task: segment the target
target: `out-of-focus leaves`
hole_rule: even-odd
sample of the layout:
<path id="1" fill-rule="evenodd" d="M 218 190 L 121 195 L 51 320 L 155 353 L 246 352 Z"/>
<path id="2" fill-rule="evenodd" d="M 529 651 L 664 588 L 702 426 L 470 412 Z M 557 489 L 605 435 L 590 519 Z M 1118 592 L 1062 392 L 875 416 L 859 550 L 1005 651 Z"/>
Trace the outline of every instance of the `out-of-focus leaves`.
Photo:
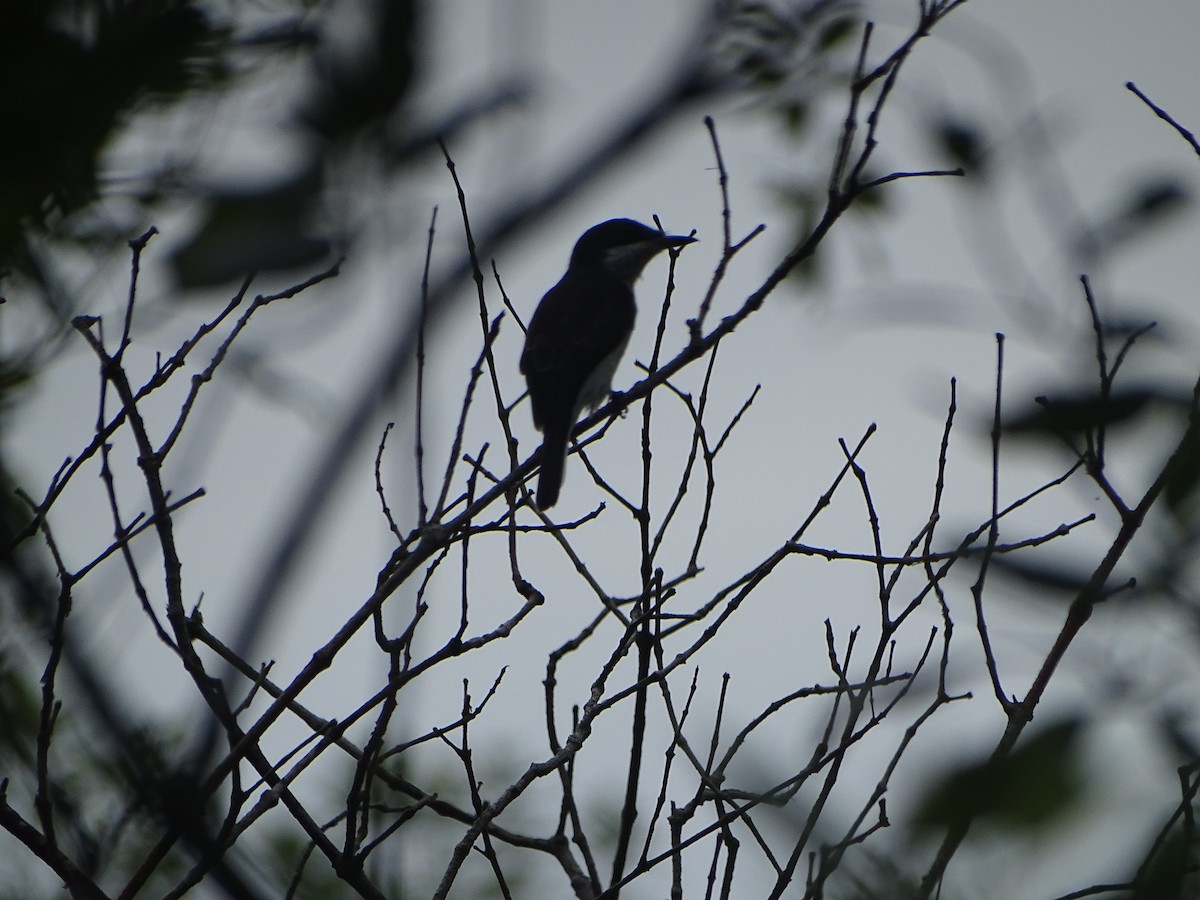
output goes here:
<path id="1" fill-rule="evenodd" d="M 289 897 L 298 900 L 350 900 L 355 894 L 330 866 L 313 864 L 311 843 L 281 829 L 266 834 L 267 845 L 259 861 L 274 873 L 274 883 L 291 885 Z M 406 885 L 405 891 L 396 890 L 387 894 L 395 897 L 408 896 L 410 888 Z"/>
<path id="2" fill-rule="evenodd" d="M 92 18 L 71 12 L 73 4 L 36 0 L 0 4 L 0 118 L 6 137 L 0 144 L 0 261 L 9 261 L 26 223 L 42 223 L 48 215 L 71 213 L 96 197 L 98 158 L 113 133 L 140 99 L 172 100 L 198 84 L 220 77 L 219 51 L 227 34 L 212 24 L 196 4 L 182 0 L 161 3 L 117 2 L 106 4 Z"/>
<path id="3" fill-rule="evenodd" d="M 242 191 L 213 192 L 199 231 L 171 256 L 170 262 L 181 284 L 187 287 L 213 285 L 244 276 L 249 271 L 285 270 L 315 263 L 327 255 L 330 249 L 329 239 L 308 233 L 308 223 L 322 183 L 320 168 L 314 164 L 303 169 L 284 182 Z"/>
<path id="4" fill-rule="evenodd" d="M 1112 390 L 1107 398 L 1102 398 L 1096 391 L 1059 395 L 1052 398 L 1041 396 L 1035 398 L 1038 408 L 1023 414 L 1009 417 L 1003 425 L 1005 431 L 1013 435 L 1046 436 L 1058 437 L 1084 434 L 1097 428 L 1127 422 L 1145 411 L 1154 400 L 1178 402 L 1178 398 L 1170 396 L 1155 388 L 1133 387 Z"/>
<path id="5" fill-rule="evenodd" d="M 831 20 L 821 24 L 818 28 L 815 44 L 820 51 L 830 51 L 842 46 L 849 40 L 857 36 L 860 22 L 859 17 L 848 14 L 838 14 Z"/>
<path id="6" fill-rule="evenodd" d="M 0 358 L 0 412 L 3 412 L 8 403 L 9 396 L 17 389 L 24 386 L 30 382 L 33 376 L 31 370 L 25 365 L 17 363 L 10 359 Z"/>
<path id="7" fill-rule="evenodd" d="M 1191 193 L 1185 183 L 1175 176 L 1159 174 L 1148 177 L 1133 187 L 1119 203 L 1115 211 L 1104 221 L 1090 228 L 1076 239 L 1079 254 L 1085 259 L 1093 258 L 1100 254 L 1112 251 L 1117 245 L 1142 234 L 1150 229 L 1161 225 L 1192 202 Z"/>
<path id="8" fill-rule="evenodd" d="M 315 61 L 320 84 L 315 100 L 307 108 L 304 119 L 316 133 L 327 139 L 345 138 L 392 115 L 409 93 L 416 68 L 416 52 L 418 45 L 417 3 L 413 0 L 376 0 L 367 7 L 368 22 L 361 31 L 363 39 L 355 43 L 352 54 L 320 55 Z"/>
<path id="9" fill-rule="evenodd" d="M 779 111 L 780 117 L 789 133 L 795 136 L 803 132 L 809 120 L 810 107 L 807 103 L 800 101 L 783 104 Z"/>
<path id="10" fill-rule="evenodd" d="M 1106 314 L 1102 320 L 1103 332 L 1111 347 L 1113 341 L 1120 341 L 1133 337 L 1139 342 L 1154 341 L 1162 339 L 1162 332 L 1158 329 L 1159 317 L 1150 314 L 1142 306 L 1136 315 Z"/>
<path id="11" fill-rule="evenodd" d="M 1076 595 L 1085 587 L 1089 579 L 1089 573 L 1070 571 L 1060 565 L 1034 563 L 1019 559 L 1012 554 L 998 554 L 993 556 L 990 562 L 991 567 L 1026 584 L 1039 590 Z"/>
<path id="12" fill-rule="evenodd" d="M 1080 750 L 1078 740 L 1082 723 L 1077 719 L 1065 719 L 1036 732 L 1021 743 L 1006 757 L 996 762 L 986 760 L 968 765 L 946 775 L 929 790 L 921 802 L 916 821 L 921 828 L 940 830 L 966 819 L 980 819 L 999 827 L 1022 832 L 1034 831 L 1071 811 L 1079 796 L 1082 786 Z"/>
<path id="13" fill-rule="evenodd" d="M 401 135 L 390 135 L 385 138 L 381 151 L 382 157 L 390 167 L 402 166 L 424 151 L 443 140 L 448 146 L 453 146 L 459 133 L 475 125 L 481 120 L 509 107 L 522 105 L 534 94 L 531 83 L 513 80 L 494 84 L 474 93 L 457 106 L 446 110 L 441 118 L 418 129 L 408 129 Z"/>
<path id="14" fill-rule="evenodd" d="M 1130 878 L 1135 886 L 1130 900 L 1193 900 L 1194 894 L 1185 893 L 1185 880 L 1188 873 L 1189 840 L 1184 828 L 1180 825 L 1171 829 L 1162 841 L 1153 845 L 1147 855 L 1147 863 L 1139 878 Z"/>
<path id="15" fill-rule="evenodd" d="M 777 5 L 758 2 L 729 3 L 724 10 L 712 56 L 715 78 L 728 86 L 748 90 L 756 102 L 771 110 L 792 137 L 799 137 L 810 120 L 813 101 L 831 81 L 850 77 L 842 47 L 857 35 L 861 22 L 861 5 L 853 0 L 811 0 Z"/>
<path id="16" fill-rule="evenodd" d="M 1179 522 L 1189 519 L 1193 508 L 1192 501 L 1200 484 L 1200 428 L 1194 422 L 1185 434 L 1180 453 L 1175 456 L 1166 472 L 1163 496 L 1169 510 Z"/>
<path id="17" fill-rule="evenodd" d="M 1165 709 L 1156 717 L 1157 733 L 1160 744 L 1174 754 L 1179 765 L 1190 765 L 1200 758 L 1200 742 L 1191 732 L 1191 721 L 1192 711 L 1190 707 Z"/>
<path id="18" fill-rule="evenodd" d="M 933 137 L 937 147 L 947 158 L 951 166 L 960 167 L 976 181 L 968 183 L 979 183 L 978 179 L 984 178 L 988 175 L 987 162 L 986 141 L 982 132 L 977 126 L 963 119 L 947 116 L 936 123 L 933 129 Z"/>
<path id="19" fill-rule="evenodd" d="M 1150 224 L 1181 209 L 1190 199 L 1190 193 L 1183 183 L 1171 176 L 1158 176 L 1138 186 L 1132 194 L 1126 198 L 1126 204 L 1117 214 L 1116 218 L 1123 220 L 1132 226 Z"/>
<path id="20" fill-rule="evenodd" d="M 777 189 L 777 196 L 784 206 L 791 223 L 792 242 L 797 243 L 810 233 L 820 211 L 824 198 L 824 188 L 806 185 L 789 185 Z M 822 275 L 821 260 L 822 254 L 818 253 L 810 256 L 794 268 L 788 275 L 789 281 L 806 286 L 814 285 Z"/>
<path id="21" fill-rule="evenodd" d="M 1128 426 L 1151 408 L 1170 411 L 1180 416 L 1190 415 L 1191 395 L 1155 387 L 1131 387 L 1124 389 L 1114 389 L 1105 401 L 1095 392 L 1036 399 L 1038 408 L 1022 415 L 1009 417 L 1003 426 L 1007 433 L 1019 436 L 1057 439 L 1074 437 L 1117 425 Z M 1166 472 L 1163 497 L 1168 509 L 1178 521 L 1190 521 L 1195 511 L 1195 500 L 1200 482 L 1200 430 L 1190 425 L 1181 451 L 1173 460 Z M 1166 453 L 1178 432 L 1166 430 L 1159 440 L 1161 452 Z"/>
<path id="22" fill-rule="evenodd" d="M 885 184 L 858 195 L 853 204 L 847 211 L 852 215 L 870 215 L 884 212 L 891 208 L 890 199 L 891 193 L 888 188 L 892 185 Z M 865 185 L 883 176 L 879 170 L 868 168 L 861 174 L 859 181 Z"/>
<path id="23" fill-rule="evenodd" d="M 846 888 L 833 895 L 843 900 L 906 900 L 920 896 L 920 875 L 910 870 L 917 861 L 890 853 L 880 852 L 864 842 L 853 856 L 843 860 L 841 868 L 847 882 Z"/>
<path id="24" fill-rule="evenodd" d="M 28 679 L 5 664 L 0 664 L 0 754 L 14 754 L 19 759 L 28 754 L 39 726 L 40 710 L 40 699 L 34 692 Z"/>

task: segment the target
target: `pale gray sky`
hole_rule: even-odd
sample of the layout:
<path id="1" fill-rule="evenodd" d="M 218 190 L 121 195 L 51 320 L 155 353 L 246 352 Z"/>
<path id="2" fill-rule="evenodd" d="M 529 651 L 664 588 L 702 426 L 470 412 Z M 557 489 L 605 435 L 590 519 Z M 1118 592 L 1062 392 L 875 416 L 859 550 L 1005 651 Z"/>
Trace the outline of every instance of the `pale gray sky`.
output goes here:
<path id="1" fill-rule="evenodd" d="M 721 349 L 713 407 L 722 422 L 759 383 L 763 392 L 722 458 L 715 518 L 696 599 L 790 534 L 840 466 L 839 436 L 854 444 L 871 422 L 880 427 L 865 458 L 890 551 L 899 553 L 925 518 L 951 376 L 959 380 L 959 428 L 953 443 L 945 540 L 987 516 L 989 484 L 986 433 L 994 381 L 995 331 L 1007 332 L 1006 396 L 1025 399 L 1081 369 L 1088 331 L 1077 278 L 1059 251 L 1072 240 L 1070 215 L 1103 217 L 1144 173 L 1166 172 L 1200 187 L 1200 164 L 1183 141 L 1123 87 L 1130 79 L 1185 124 L 1200 130 L 1197 56 L 1200 7 L 1189 0 L 972 0 L 917 50 L 886 113 L 879 159 L 900 170 L 943 165 L 920 135 L 929 121 L 946 111 L 969 116 L 996 142 L 1000 170 L 990 192 L 945 179 L 898 185 L 888 215 L 841 222 L 824 246 L 829 276 L 818 288 L 782 290 Z M 438 258 L 452 257 L 461 233 L 452 184 L 436 163 L 424 183 L 360 188 L 365 208 L 379 211 L 371 251 L 351 260 L 341 280 L 267 312 L 251 340 L 272 368 L 314 388 L 300 412 L 236 384 L 215 384 L 175 477 L 180 492 L 204 485 L 209 496 L 178 519 L 188 597 L 203 595 L 206 619 L 214 629 L 234 622 L 245 573 L 258 562 L 290 491 L 386 332 L 397 303 L 413 294 L 420 276 L 420 241 L 398 242 L 425 229 L 432 205 L 439 205 Z M 528 73 L 538 87 L 528 108 L 477 131 L 453 149 L 477 222 L 507 189 L 555 166 L 652 84 L 689 34 L 695 2 L 443 2 L 438 3 L 431 106 L 514 72 Z M 606 217 L 660 215 L 668 230 L 696 230 L 702 241 L 682 254 L 669 351 L 686 340 L 681 320 L 695 308 L 719 255 L 720 210 L 704 114 L 715 117 L 730 175 L 735 236 L 762 222 L 769 230 L 732 267 L 713 314 L 729 312 L 754 288 L 794 234 L 774 189 L 793 180 L 822 181 L 833 136 L 825 130 L 798 147 L 732 99 L 696 109 L 496 261 L 514 305 L 525 317 L 563 269 L 575 236 Z M 873 616 L 871 573 L 810 562 L 793 566 L 703 658 L 699 712 L 709 716 L 722 671 L 734 672 L 732 707 L 747 717 L 792 685 L 828 679 L 822 621 L 831 617 L 840 634 Z M 497 702 L 512 713 L 479 723 L 474 737 L 529 760 L 545 754 L 540 705 L 545 654 L 596 611 L 564 558 L 547 542 L 531 542 L 524 563 L 549 600 L 535 627 L 429 680 L 404 710 L 423 729 L 454 709 L 464 676 L 481 695 L 502 664 L 511 667 Z M 1094 757 L 1100 778 L 1123 774 L 1108 804 L 1055 853 L 968 857 L 991 878 L 999 897 L 1046 896 L 1122 874 L 1127 861 L 1094 852 L 1158 815 L 1174 791 L 1171 766 L 1138 766 L 1137 704 L 1114 714 Z M 320 545 L 261 651 L 284 681 L 373 589 L 376 571 L 391 550 L 364 455 L 323 529 Z M 1195 208 L 1089 270 L 1105 307 L 1167 319 L 1173 342 L 1130 367 L 1188 383 L 1194 377 L 1200 217 Z M 48 371 L 10 436 L 30 486 L 43 485 L 63 458 L 88 441 L 95 416 L 94 362 L 82 344 Z M 1159 653 L 1166 671 L 1198 673 L 1188 645 L 1159 619 L 1134 628 L 1115 606 L 1092 624 L 1048 698 L 1046 710 L 1092 709 L 1097 670 L 1136 674 L 1142 653 Z M 129 689 L 170 715 L 187 689 L 112 573 L 113 597 L 98 596 L 76 613 Z M 979 669 L 964 585 L 959 585 L 958 687 L 977 691 L 971 710 L 950 709 L 945 734 L 933 727 L 910 772 L 992 747 L 1004 724 Z M 474 300 L 461 304 L 436 339 L 427 440 L 433 467 L 442 466 L 467 371 L 479 348 Z M 1058 628 L 1061 610 L 998 606 L 993 625 L 1003 669 L 1019 694 Z M 308 705 L 331 717 L 377 687 L 384 664 L 366 634 L 334 671 L 304 694 Z M 623 593 L 637 589 L 635 532 L 617 513 L 579 536 L 579 550 Z M 473 577 L 481 623 L 515 608 L 503 548 L 478 548 Z M 634 410 L 591 456 L 608 478 L 629 491 L 636 487 L 640 413 Z M 659 260 L 642 277 L 640 323 L 614 387 L 631 385 L 650 350 L 666 266 Z M 827 513 L 809 543 L 870 551 L 861 504 L 850 491 Z M 55 521 L 60 543 L 84 557 L 105 543 L 99 495 L 78 491 L 79 519 Z M 1067 490 L 1023 520 L 1032 534 L 1100 507 L 1092 494 Z M 913 2 L 889 0 L 868 5 L 879 24 L 873 54 L 890 50 L 913 17 Z M 1005 470 L 1002 491 L 1010 499 L 1062 466 L 1058 456 L 1026 454 Z M 559 518 L 581 515 L 601 499 L 578 458 L 570 459 Z M 412 503 L 407 430 L 398 426 L 388 455 L 393 509 Z M 510 320 L 497 347 L 507 398 L 518 397 L 520 332 Z M 655 464 L 672 473 L 689 435 L 680 415 L 658 435 Z M 108 274 L 96 288 L 96 311 L 113 315 L 125 287 Z M 477 400 L 473 438 L 497 440 L 488 389 Z M 163 348 L 195 326 L 190 310 L 160 326 Z M 1066 550 L 1086 560 L 1109 532 L 1107 522 Z M 615 772 L 588 757 L 585 787 L 601 791 Z M 523 457 L 537 445 L 524 406 L 514 418 Z M 437 596 L 449 622 L 458 614 L 455 590 L 448 581 Z M 1145 462 L 1134 457 L 1114 466 L 1131 484 Z M 807 734 L 781 725 L 780 746 L 802 746 Z M 697 390 L 703 368 L 694 365 L 681 384 Z M 1157 691 L 1161 672 L 1145 672 L 1144 691 Z M 150 275 L 147 305 L 165 288 Z M 502 448 L 493 445 L 489 463 L 502 472 Z M 140 342 L 148 367 L 155 337 Z M 161 221 L 163 245 L 177 239 Z M 489 283 L 493 314 L 502 307 Z"/>

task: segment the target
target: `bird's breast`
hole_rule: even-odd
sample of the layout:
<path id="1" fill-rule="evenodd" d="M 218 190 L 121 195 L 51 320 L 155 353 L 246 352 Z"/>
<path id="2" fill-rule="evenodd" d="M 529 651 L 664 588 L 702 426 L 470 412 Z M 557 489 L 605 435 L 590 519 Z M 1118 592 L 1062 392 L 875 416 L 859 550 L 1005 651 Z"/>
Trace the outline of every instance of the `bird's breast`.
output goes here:
<path id="1" fill-rule="evenodd" d="M 585 380 L 579 394 L 577 417 L 580 412 L 594 410 L 607 401 L 610 395 L 613 377 L 621 359 L 629 343 L 630 336 L 628 333 L 615 349 L 598 363 Z"/>

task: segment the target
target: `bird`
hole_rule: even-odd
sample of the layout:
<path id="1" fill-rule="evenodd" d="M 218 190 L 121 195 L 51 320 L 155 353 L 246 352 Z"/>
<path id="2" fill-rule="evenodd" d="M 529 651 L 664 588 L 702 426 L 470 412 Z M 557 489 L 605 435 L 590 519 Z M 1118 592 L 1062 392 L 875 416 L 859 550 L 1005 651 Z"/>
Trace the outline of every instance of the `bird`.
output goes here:
<path id="1" fill-rule="evenodd" d="M 528 327 L 519 367 L 527 382 L 534 426 L 543 433 L 536 501 L 539 509 L 548 510 L 558 501 L 570 435 L 582 411 L 598 408 L 610 394 L 613 375 L 633 333 L 636 314 L 633 286 L 648 262 L 662 251 L 686 246 L 697 239 L 691 236 L 671 235 L 626 218 L 607 220 L 587 230 L 575 243 L 565 275 L 540 300 Z"/>

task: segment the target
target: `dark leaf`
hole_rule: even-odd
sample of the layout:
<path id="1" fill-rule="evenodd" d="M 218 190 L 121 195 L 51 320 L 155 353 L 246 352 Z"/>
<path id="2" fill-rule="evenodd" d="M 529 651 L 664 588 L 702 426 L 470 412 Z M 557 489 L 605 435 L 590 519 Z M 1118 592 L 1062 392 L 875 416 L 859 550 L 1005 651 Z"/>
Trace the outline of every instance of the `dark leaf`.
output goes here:
<path id="1" fill-rule="evenodd" d="M 939 830 L 964 820 L 982 819 L 998 827 L 1019 831 L 1035 830 L 1062 816 L 1074 807 L 1081 790 L 1081 761 L 1077 738 L 1081 729 L 1079 719 L 1066 719 L 1042 729 L 1021 742 L 1009 756 L 994 762 L 987 760 L 962 767 L 941 779 L 925 796 L 916 818 L 920 827 Z"/>
<path id="2" fill-rule="evenodd" d="M 997 554 L 992 557 L 990 566 L 1031 586 L 1046 590 L 1074 595 L 1079 593 L 1089 581 L 1089 574 L 1085 572 L 1072 572 L 1059 565 L 1051 565 L 1020 560 L 1011 554 Z"/>
<path id="3" fill-rule="evenodd" d="M 1093 257 L 1111 250 L 1127 240 L 1143 235 L 1152 228 L 1161 225 L 1167 218 L 1180 211 L 1191 201 L 1191 195 L 1184 183 L 1171 175 L 1156 175 L 1148 178 L 1131 190 L 1107 219 L 1083 231 L 1076 240 L 1077 252 L 1086 257 Z"/>
<path id="4" fill-rule="evenodd" d="M 219 284 L 243 276 L 248 272 L 292 269 L 312 264 L 324 258 L 330 250 L 330 240 L 308 233 L 309 211 L 320 191 L 321 181 L 318 167 L 314 165 L 301 171 L 288 180 L 262 189 L 220 192 L 213 195 L 201 226 L 192 239 L 173 254 L 170 262 L 182 285 L 192 287 Z"/>
<path id="5" fill-rule="evenodd" d="M 1162 842 L 1152 845 L 1140 876 L 1135 882 L 1136 886 L 1131 895 L 1131 900 L 1187 900 L 1195 895 L 1185 892 L 1187 875 L 1189 870 L 1189 842 L 1185 828 L 1180 825 L 1171 829 Z"/>
<path id="6" fill-rule="evenodd" d="M 950 163 L 954 166 L 960 167 L 974 176 L 986 176 L 986 142 L 982 133 L 978 128 L 961 119 L 953 118 L 944 118 L 935 126 L 934 136 L 939 149 L 947 156 Z"/>
<path id="7" fill-rule="evenodd" d="M 1168 467 L 1164 485 L 1164 498 L 1170 511 L 1179 519 L 1186 518 L 1191 506 L 1190 502 L 1200 481 L 1200 430 L 1193 424 L 1186 433 L 1178 454 Z"/>
<path id="8" fill-rule="evenodd" d="M 1127 200 L 1126 207 L 1119 215 L 1131 224 L 1148 224 L 1178 210 L 1190 200 L 1190 194 L 1185 185 L 1173 177 L 1162 176 L 1142 184 Z"/>
<path id="9" fill-rule="evenodd" d="M 842 16 L 822 25 L 815 44 L 819 50 L 831 50 L 845 44 L 847 40 L 855 35 L 859 26 L 859 21 L 854 16 Z"/>
<path id="10" fill-rule="evenodd" d="M 141 99 L 174 100 L 191 88 L 216 79 L 221 69 L 217 61 L 228 35 L 212 25 L 196 3 L 115 3 L 90 27 L 76 23 L 74 31 L 64 25 L 54 3 L 0 4 L 0 120 L 9 139 L 0 141 L 0 261 L 9 260 L 25 224 L 46 222 L 52 213 L 70 213 L 89 204 L 97 195 L 97 166 L 107 143 Z"/>
<path id="11" fill-rule="evenodd" d="M 1078 394 L 1035 398 L 1038 408 L 1017 416 L 1008 418 L 1003 429 L 1012 434 L 1063 436 L 1083 434 L 1099 427 L 1125 422 L 1143 412 L 1152 401 L 1164 398 L 1158 390 L 1149 388 L 1114 389 L 1107 398 L 1102 398 L 1094 390 Z"/>
<path id="12" fill-rule="evenodd" d="M 783 123 L 788 132 L 794 137 L 802 133 L 809 119 L 809 108 L 806 103 L 799 101 L 783 103 L 779 110 Z"/>
<path id="13" fill-rule="evenodd" d="M 369 6 L 373 20 L 360 31 L 361 39 L 351 52 L 318 58 L 318 76 L 321 82 L 318 98 L 308 109 L 304 118 L 316 133 L 328 139 L 344 138 L 380 122 L 396 111 L 409 92 L 416 67 L 417 33 L 417 13 L 415 0 L 378 0 Z"/>

